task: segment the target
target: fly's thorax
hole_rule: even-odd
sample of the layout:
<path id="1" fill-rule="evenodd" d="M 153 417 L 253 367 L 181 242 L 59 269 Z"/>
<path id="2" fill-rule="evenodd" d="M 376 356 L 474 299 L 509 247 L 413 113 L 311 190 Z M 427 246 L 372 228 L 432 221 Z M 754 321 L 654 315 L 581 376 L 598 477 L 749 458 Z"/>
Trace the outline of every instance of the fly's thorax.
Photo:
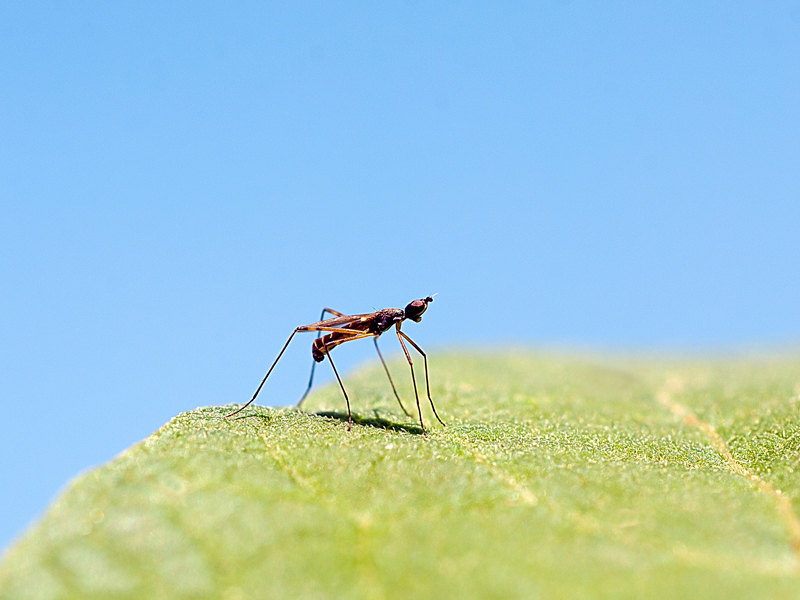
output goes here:
<path id="1" fill-rule="evenodd" d="M 371 324 L 370 331 L 372 333 L 382 333 L 386 331 L 397 323 L 403 321 L 405 317 L 405 313 L 402 309 L 392 308 L 386 308 L 377 312 Z"/>

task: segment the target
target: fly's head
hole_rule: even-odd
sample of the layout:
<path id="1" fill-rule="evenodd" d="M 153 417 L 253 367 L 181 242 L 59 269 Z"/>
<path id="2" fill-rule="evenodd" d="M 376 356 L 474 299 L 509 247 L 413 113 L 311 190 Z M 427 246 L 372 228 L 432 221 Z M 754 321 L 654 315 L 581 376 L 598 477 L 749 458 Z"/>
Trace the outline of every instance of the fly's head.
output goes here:
<path id="1" fill-rule="evenodd" d="M 433 302 L 433 297 L 429 296 L 426 298 L 415 300 L 407 305 L 404 311 L 405 318 L 416 322 L 420 322 L 423 314 L 426 310 L 429 303 Z"/>

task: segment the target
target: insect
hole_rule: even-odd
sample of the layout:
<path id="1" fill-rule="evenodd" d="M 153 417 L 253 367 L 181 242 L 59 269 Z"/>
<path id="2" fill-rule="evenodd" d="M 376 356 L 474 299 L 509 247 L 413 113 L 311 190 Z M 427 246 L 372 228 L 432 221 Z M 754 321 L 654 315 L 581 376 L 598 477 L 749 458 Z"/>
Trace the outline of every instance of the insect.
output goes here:
<path id="1" fill-rule="evenodd" d="M 401 328 L 402 322 L 408 319 L 419 323 L 429 303 L 433 302 L 433 296 L 411 301 L 404 309 L 394 308 L 387 308 L 370 313 L 353 315 L 346 315 L 325 307 L 319 321 L 311 324 L 297 327 L 291 334 L 250 400 L 245 405 L 230 413 L 226 417 L 234 416 L 243 410 L 255 400 L 270 375 L 297 332 L 317 331 L 317 337 L 312 344 L 312 356 L 314 360 L 306 391 L 296 405 L 299 409 L 311 389 L 316 365 L 327 357 L 333 369 L 347 403 L 348 415 L 348 431 L 353 423 L 349 398 L 331 356 L 331 350 L 341 344 L 360 339 L 372 337 L 395 396 L 406 415 L 410 416 L 400 399 L 377 343 L 378 337 L 394 326 L 397 336 L 410 367 L 419 419 L 423 434 L 427 435 L 423 421 L 412 358 L 405 343 L 407 341 L 420 353 L 424 361 L 427 396 L 434 414 L 439 422 L 445 426 L 437 412 L 430 394 L 427 358 L 425 353 Z M 333 314 L 334 318 L 324 319 L 326 313 Z"/>

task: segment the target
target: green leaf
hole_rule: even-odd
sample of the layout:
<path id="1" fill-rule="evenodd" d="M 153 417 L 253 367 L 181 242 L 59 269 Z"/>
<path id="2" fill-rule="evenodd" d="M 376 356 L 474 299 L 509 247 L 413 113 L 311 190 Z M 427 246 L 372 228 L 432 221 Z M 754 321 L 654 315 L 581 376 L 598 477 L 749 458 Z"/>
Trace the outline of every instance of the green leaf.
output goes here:
<path id="1" fill-rule="evenodd" d="M 715 362 L 634 362 L 551 358 L 521 352 L 502 355 L 446 355 L 431 357 L 432 395 L 447 427 L 438 426 L 424 406 L 428 437 L 399 409 L 379 364 L 346 379 L 356 422 L 350 432 L 339 387 L 327 386 L 309 399 L 304 412 L 250 406 L 238 418 L 222 419 L 231 408 L 202 408 L 182 414 L 108 464 L 80 477 L 61 495 L 40 521 L 5 554 L 0 571 L 0 595 L 3 599 L 120 598 L 405 598 L 799 598 L 800 509 L 799 360 L 784 359 Z M 406 363 L 390 364 L 406 406 L 415 406 Z"/>

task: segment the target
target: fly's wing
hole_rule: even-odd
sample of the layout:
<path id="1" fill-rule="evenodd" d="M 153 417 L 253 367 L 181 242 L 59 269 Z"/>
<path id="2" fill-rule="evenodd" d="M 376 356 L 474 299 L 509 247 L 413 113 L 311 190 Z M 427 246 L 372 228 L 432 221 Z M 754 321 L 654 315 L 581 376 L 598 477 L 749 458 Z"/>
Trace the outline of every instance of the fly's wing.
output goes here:
<path id="1" fill-rule="evenodd" d="M 314 327 L 341 327 L 358 322 L 364 322 L 369 320 L 376 313 L 365 313 L 367 314 L 349 315 L 342 316 L 316 322 L 305 326 L 309 328 Z"/>

